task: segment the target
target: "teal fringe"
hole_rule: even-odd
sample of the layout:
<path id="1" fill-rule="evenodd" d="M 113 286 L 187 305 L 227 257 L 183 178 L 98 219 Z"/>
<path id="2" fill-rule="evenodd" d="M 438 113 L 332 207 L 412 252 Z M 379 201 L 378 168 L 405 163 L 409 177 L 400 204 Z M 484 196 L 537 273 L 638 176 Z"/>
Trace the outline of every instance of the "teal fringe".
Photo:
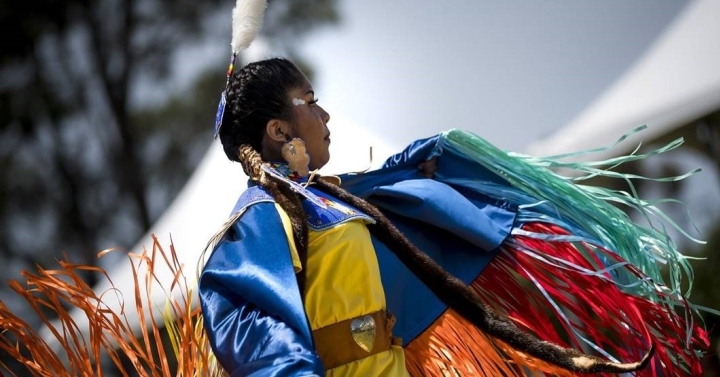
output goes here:
<path id="1" fill-rule="evenodd" d="M 611 171 L 626 162 L 642 159 L 677 148 L 683 143 L 682 139 L 675 140 L 663 147 L 644 154 L 637 154 L 638 148 L 629 155 L 593 162 L 564 162 L 560 160 L 607 150 L 645 127 L 638 127 L 622 137 L 612 146 L 570 154 L 541 158 L 503 151 L 474 134 L 459 130 L 452 130 L 442 133 L 438 145 L 439 150 L 452 149 L 505 179 L 512 187 L 533 198 L 543 205 L 550 203 L 561 221 L 578 225 L 583 234 L 599 241 L 599 245 L 615 253 L 637 267 L 653 280 L 636 287 L 634 291 L 644 297 L 676 306 L 691 294 L 693 273 L 688 257 L 682 254 L 668 234 L 665 223 L 678 230 L 692 241 L 699 243 L 703 242 L 691 236 L 656 206 L 663 202 L 681 203 L 676 200 L 647 201 L 640 199 L 632 183 L 632 179 L 648 179 L 661 182 L 681 180 L 700 171 L 694 170 L 682 176 L 656 179 Z M 583 181 L 598 176 L 622 179 L 628 183 L 630 192 L 579 184 Z M 636 210 L 646 218 L 649 225 L 644 226 L 632 221 L 626 213 L 613 204 L 618 204 Z M 566 177 L 549 170 L 555 168 L 573 169 L 581 174 L 575 177 Z M 669 285 L 665 283 L 661 273 L 661 265 L 667 265 L 670 279 Z M 680 287 L 687 278 L 687 291 L 683 294 Z M 678 298 L 672 302 L 666 301 L 669 296 Z M 663 292 L 665 299 L 660 298 L 657 292 Z M 707 308 L 692 306 L 694 310 Z"/>

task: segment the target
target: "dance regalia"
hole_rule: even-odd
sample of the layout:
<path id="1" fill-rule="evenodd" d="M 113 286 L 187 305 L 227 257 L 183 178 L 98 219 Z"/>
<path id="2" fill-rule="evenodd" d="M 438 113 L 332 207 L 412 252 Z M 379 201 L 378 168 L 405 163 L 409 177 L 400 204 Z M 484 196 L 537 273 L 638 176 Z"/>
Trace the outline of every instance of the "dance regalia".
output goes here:
<path id="1" fill-rule="evenodd" d="M 560 163 L 502 152 L 475 135 L 459 131 L 450 131 L 415 143 L 389 159 L 379 171 L 342 176 L 342 187 L 378 207 L 413 243 L 451 273 L 471 286 L 486 303 L 541 339 L 620 361 L 637 361 L 653 343 L 658 348 L 649 366 L 636 376 L 692 376 L 700 374 L 700 357 L 709 344 L 705 331 L 692 321 L 696 310 L 679 291 L 679 272 L 691 270 L 664 232 L 632 223 L 626 214 L 609 203 L 617 202 L 641 209 L 642 213 L 657 214 L 650 204 L 625 194 L 595 187 L 579 185 L 546 169 Z M 438 299 L 381 243 L 368 233 L 366 226 L 375 220 L 309 185 L 300 196 L 310 224 L 305 297 L 301 297 L 295 274 L 300 266 L 288 217 L 263 189 L 251 186 L 241 197 L 233 213 L 241 212 L 207 260 L 199 285 L 204 316 L 191 309 L 193 290 L 184 304 L 172 301 L 175 320 L 168 319 L 184 375 L 207 375 L 210 352 L 198 336 L 196 320 L 202 318 L 215 356 L 232 375 L 275 376 L 324 375 L 327 370 L 315 349 L 314 330 L 342 320 L 388 310 L 396 320 L 388 349 L 360 361 L 330 369 L 328 375 L 404 375 L 403 364 L 411 376 L 460 376 L 567 375 L 572 374 L 519 352 L 479 331 Z M 57 311 L 64 319 L 64 334 L 78 333 L 67 317 L 67 304 L 84 308 L 93 326 L 86 353 L 72 335 L 59 338 L 69 354 L 70 373 L 62 373 L 64 357 L 56 357 L 29 325 L 0 305 L 0 316 L 5 326 L 0 345 L 40 375 L 79 375 L 101 370 L 89 361 L 96 350 L 116 346 L 136 365 L 155 365 L 151 351 L 127 340 L 121 314 L 91 309 L 109 297 L 80 283 L 75 271 L 86 267 L 62 264 L 69 279 L 56 279 L 57 271 L 44 271 L 28 278 L 28 287 L 12 286 L 30 302 Z M 437 156 L 435 179 L 426 179 L 417 171 L 417 164 Z M 663 284 L 658 264 L 665 263 L 673 280 L 668 288 Z M 599 165 L 586 164 L 581 170 L 591 175 L 606 174 Z M 170 371 L 163 365 L 141 376 L 171 376 Z M 150 255 L 139 256 L 152 272 Z M 146 318 L 148 309 L 136 301 L 137 309 Z M 12 352 L 22 344 L 28 352 Z M 181 279 L 166 283 L 182 287 Z"/>
<path id="2" fill-rule="evenodd" d="M 417 246 L 455 276 L 469 284 L 490 305 L 542 339 L 628 363 L 639 359 L 653 343 L 659 348 L 650 366 L 637 375 L 698 375 L 700 368 L 697 351 L 707 346 L 706 333 L 691 322 L 692 306 L 677 292 L 663 286 L 655 260 L 682 260 L 661 233 L 632 224 L 625 214 L 602 199 L 609 191 L 577 186 L 517 156 L 505 154 L 471 134 L 453 131 L 414 143 L 403 152 L 389 159 L 380 170 L 364 174 L 341 176 L 343 188 L 377 206 Z M 375 276 L 374 256 L 364 255 L 370 267 L 367 281 L 349 273 L 357 264 L 338 256 L 331 268 L 313 266 L 313 240 L 337 224 L 373 221 L 352 207 L 308 186 L 303 203 L 312 230 L 309 243 L 308 282 L 316 272 L 324 276 L 325 286 L 309 286 L 304 307 L 294 275 L 299 266 L 293 250 L 290 226 L 283 212 L 261 188 L 252 187 L 241 197 L 235 210 L 245 211 L 208 261 L 200 286 L 207 332 L 220 363 L 243 376 L 268 366 L 271 375 L 323 374 L 322 363 L 314 352 L 312 332 L 321 321 L 327 324 L 386 308 L 398 318 L 392 333 L 402 339 L 407 368 L 411 375 L 523 375 L 532 370 L 550 375 L 571 375 L 565 371 L 518 352 L 502 342 L 490 339 L 434 296 L 382 243 L 371 237 L 380 277 Z M 341 312 L 349 304 L 340 285 L 376 291 L 362 297 L 376 296 L 380 305 L 355 312 Z M 336 236 L 328 247 L 350 259 L 341 248 L 361 241 L 366 235 Z M 425 179 L 417 170 L 418 163 L 437 156 L 435 179 Z M 328 375 L 398 375 L 389 373 L 359 369 L 332 370 Z M 318 199 L 336 204 L 324 209 L 317 207 Z M 238 352 L 242 341 L 258 345 Z M 675 304 L 684 309 L 683 316 L 675 314 Z M 531 181 L 541 176 L 546 182 Z"/>
<path id="3" fill-rule="evenodd" d="M 311 331 L 387 309 L 376 256 L 365 223 L 374 223 L 373 219 L 339 200 L 310 188 L 302 192 L 314 200 L 302 200 L 309 227 L 306 291 L 302 300 L 295 275 L 302 267 L 292 236 L 290 220 L 273 198 L 257 185 L 243 192 L 233 212 L 241 211 L 242 215 L 227 232 L 206 263 L 199 284 L 205 328 L 215 355 L 222 366 L 233 376 L 291 376 L 324 375 L 328 360 L 321 360 L 315 350 Z M 387 350 L 349 364 L 328 366 L 328 376 L 406 376 L 402 347 L 392 344 Z M 286 165 L 276 165 L 288 178 L 294 178 Z"/>
<path id="4" fill-rule="evenodd" d="M 453 271 L 447 259 L 453 249 L 445 232 L 438 234 L 437 227 L 446 230 L 476 247 L 460 246 L 461 253 L 475 255 L 474 265 L 476 274 L 456 274 L 471 285 L 487 303 L 542 339 L 620 361 L 638 360 L 652 341 L 659 348 L 650 366 L 636 375 L 698 375 L 700 371 L 699 353 L 709 346 L 707 335 L 693 320 L 692 315 L 696 310 L 681 293 L 676 280 L 671 288 L 662 285 L 659 263 L 666 264 L 672 277 L 680 277 L 680 270 L 691 270 L 665 232 L 635 224 L 610 202 L 625 204 L 646 214 L 663 215 L 648 203 L 625 194 L 595 187 L 578 185 L 549 171 L 548 166 L 566 166 L 555 160 L 534 158 L 503 152 L 479 137 L 466 132 L 454 130 L 435 137 L 413 143 L 403 152 L 389 159 L 381 170 L 362 176 L 342 176 L 344 188 L 378 206 L 422 251 L 443 250 L 442 257 L 435 256 L 449 271 Z M 552 375 L 570 374 L 527 357 L 498 342 L 491 341 L 451 310 L 446 310 L 424 328 L 422 322 L 401 336 L 406 340 L 405 350 L 411 375 L 443 375 L 439 370 L 450 364 L 462 375 L 524 375 L 527 370 L 540 370 Z M 428 291 L 398 263 L 394 268 L 403 272 L 406 290 L 394 296 L 388 293 L 388 309 L 402 312 L 401 296 Z M 417 164 L 433 156 L 438 156 L 438 167 L 433 181 L 417 181 Z M 496 227 L 489 227 L 481 222 L 482 216 L 453 213 L 449 208 L 461 211 L 479 209 L 487 213 Z M 591 175 L 602 175 L 602 163 L 573 166 Z M 630 156 L 606 161 L 605 165 L 614 166 L 646 156 Z M 499 234 L 507 235 L 498 243 L 483 243 L 475 237 L 484 233 L 487 241 Z M 456 230 L 446 218 L 451 217 L 463 227 L 478 225 L 474 230 Z M 434 207 L 451 216 L 438 217 L 422 212 Z M 509 228 L 503 220 L 502 211 L 512 214 Z M 376 243 L 380 261 L 387 251 Z M 421 182 L 426 182 L 432 189 L 424 189 Z M 463 197 L 457 201 L 447 202 L 458 195 Z M 403 322 L 402 315 L 398 314 L 398 325 Z"/>

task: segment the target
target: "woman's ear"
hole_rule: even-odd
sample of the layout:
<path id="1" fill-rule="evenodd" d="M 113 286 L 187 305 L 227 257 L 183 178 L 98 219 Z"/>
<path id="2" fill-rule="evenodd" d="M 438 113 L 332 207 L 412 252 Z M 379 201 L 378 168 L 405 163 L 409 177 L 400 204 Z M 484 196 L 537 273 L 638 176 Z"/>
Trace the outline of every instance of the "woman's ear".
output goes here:
<path id="1" fill-rule="evenodd" d="M 291 139 L 290 130 L 290 126 L 288 122 L 277 119 L 272 119 L 267 122 L 266 128 L 266 133 L 268 138 L 273 141 L 278 142 L 285 143 Z"/>

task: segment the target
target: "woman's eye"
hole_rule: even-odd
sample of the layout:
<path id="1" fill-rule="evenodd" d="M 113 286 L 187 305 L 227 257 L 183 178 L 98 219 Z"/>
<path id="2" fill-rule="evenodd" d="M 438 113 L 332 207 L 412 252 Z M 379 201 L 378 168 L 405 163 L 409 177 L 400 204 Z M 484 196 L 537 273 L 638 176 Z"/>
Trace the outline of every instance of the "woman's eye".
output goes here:
<path id="1" fill-rule="evenodd" d="M 315 98 L 314 99 L 308 102 L 308 105 L 312 106 L 316 105 L 319 100 L 320 99 Z"/>

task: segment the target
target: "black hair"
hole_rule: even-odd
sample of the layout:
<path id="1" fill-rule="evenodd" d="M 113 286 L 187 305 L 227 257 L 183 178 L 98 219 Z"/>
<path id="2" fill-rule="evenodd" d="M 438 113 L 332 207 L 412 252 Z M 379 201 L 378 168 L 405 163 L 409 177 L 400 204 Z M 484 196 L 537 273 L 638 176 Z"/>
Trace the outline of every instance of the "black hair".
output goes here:
<path id="1" fill-rule="evenodd" d="M 280 58 L 273 58 L 266 60 L 250 63 L 234 73 L 229 82 L 226 93 L 227 102 L 226 111 L 219 134 L 226 155 L 231 161 L 241 162 L 238 155 L 238 150 L 241 145 L 248 144 L 256 151 L 261 151 L 261 143 L 266 124 L 272 119 L 279 119 L 291 122 L 294 118 L 288 95 L 290 90 L 300 87 L 306 80 L 304 75 L 291 61 Z"/>
<path id="2" fill-rule="evenodd" d="M 246 174 L 269 192 L 288 215 L 292 224 L 294 241 L 303 267 L 297 278 L 301 295 L 304 296 L 308 227 L 299 197 L 282 182 L 262 172 L 261 144 L 266 124 L 271 119 L 292 120 L 292 109 L 288 92 L 304 83 L 305 78 L 301 71 L 288 60 L 276 58 L 249 64 L 238 71 L 231 78 L 227 94 L 227 112 L 219 134 L 227 157 L 241 163 Z M 497 313 L 483 302 L 472 289 L 450 274 L 410 242 L 377 208 L 337 186 L 318 179 L 314 184 L 319 190 L 330 194 L 370 215 L 376 220 L 376 224 L 367 226 L 371 233 L 381 241 L 436 295 L 446 304 L 481 330 L 519 350 L 540 359 L 572 371 L 584 373 L 621 373 L 635 371 L 646 367 L 654 351 L 654 344 L 641 361 L 634 363 L 615 363 L 592 356 L 585 355 L 576 350 L 540 340 L 536 336 L 517 327 L 511 320 Z"/>
<path id="3" fill-rule="evenodd" d="M 263 162 L 260 152 L 266 124 L 272 119 L 292 121 L 294 117 L 288 94 L 290 90 L 300 87 L 306 79 L 303 73 L 290 61 L 282 58 L 273 58 L 248 64 L 233 74 L 230 79 L 226 91 L 226 108 L 219 134 L 226 155 L 232 161 L 240 162 L 246 175 L 267 190 L 288 215 L 291 221 L 296 248 L 303 268 L 297 277 L 301 293 L 304 297 L 305 275 L 305 266 L 307 259 L 307 240 L 308 228 L 300 200 L 284 183 L 264 174 L 261 169 Z"/>

